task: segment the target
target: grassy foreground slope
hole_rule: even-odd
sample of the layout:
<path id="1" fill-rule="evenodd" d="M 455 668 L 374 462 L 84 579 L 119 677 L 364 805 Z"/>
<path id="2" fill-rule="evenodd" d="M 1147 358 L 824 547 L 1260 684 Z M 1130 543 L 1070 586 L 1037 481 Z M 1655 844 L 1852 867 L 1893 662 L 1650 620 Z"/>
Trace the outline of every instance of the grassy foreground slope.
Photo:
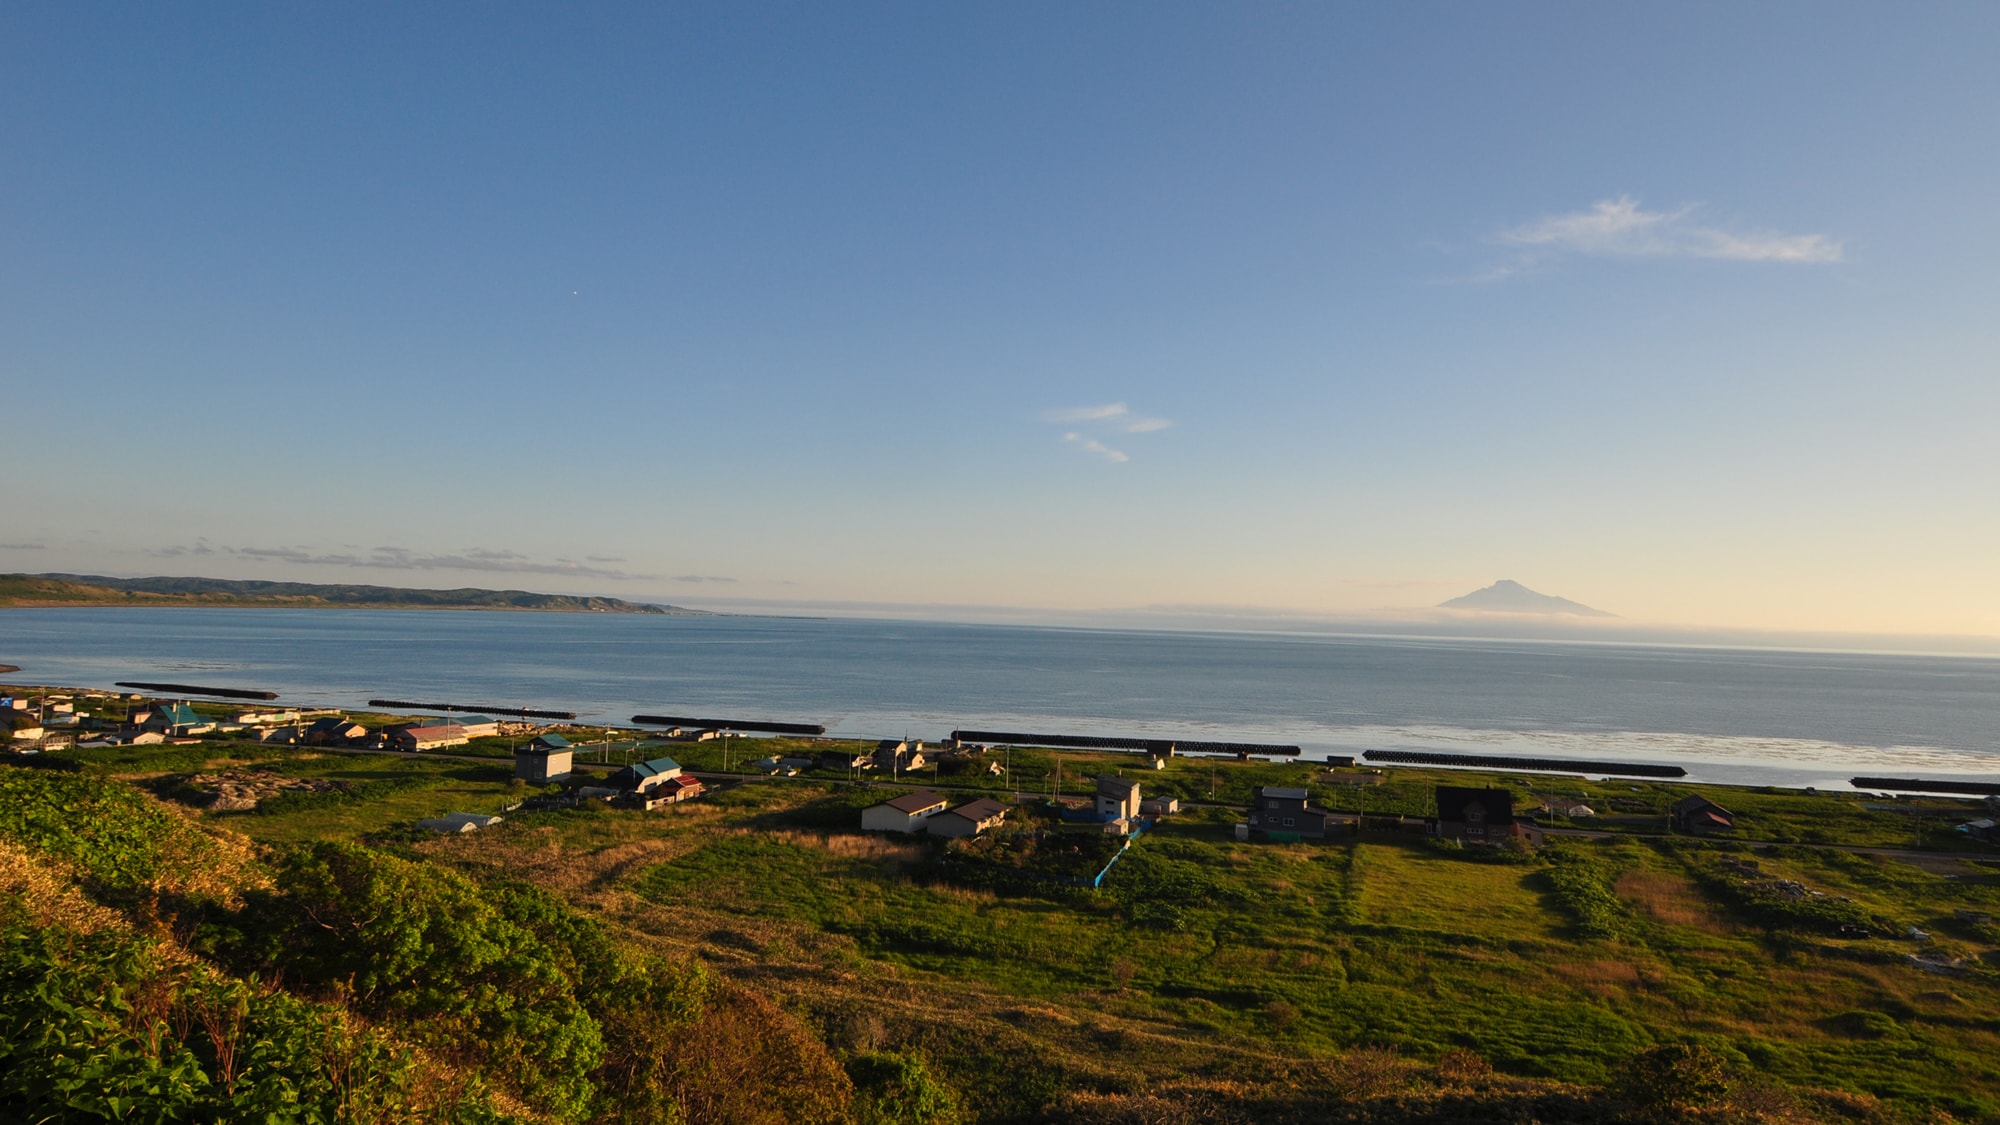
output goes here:
<path id="1" fill-rule="evenodd" d="M 657 614 L 699 614 L 681 607 L 634 603 L 615 598 L 544 594 L 525 591 L 464 588 L 440 590 L 358 585 L 341 585 L 172 577 L 122 579 L 100 576 L 58 574 L 38 575 L 0 575 L 0 606 L 67 605 L 229 606 L 288 608 L 393 608 L 476 609 Z"/>

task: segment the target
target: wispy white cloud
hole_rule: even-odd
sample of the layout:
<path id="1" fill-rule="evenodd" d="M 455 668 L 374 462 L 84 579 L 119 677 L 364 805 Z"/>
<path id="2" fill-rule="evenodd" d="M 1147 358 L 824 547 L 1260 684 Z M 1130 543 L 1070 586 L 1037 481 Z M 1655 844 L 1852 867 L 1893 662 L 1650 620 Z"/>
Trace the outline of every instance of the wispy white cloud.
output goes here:
<path id="1" fill-rule="evenodd" d="M 452 571 L 486 573 L 507 573 L 585 577 L 618 580 L 654 580 L 656 575 L 631 573 L 562 559 L 543 561 L 509 550 L 475 548 L 459 553 L 429 553 L 391 546 L 374 548 L 365 554 L 319 552 L 302 546 L 226 548 L 233 553 L 253 559 L 301 565 L 416 571 Z"/>
<path id="2" fill-rule="evenodd" d="M 681 575 L 672 577 L 672 581 L 684 583 L 733 583 L 737 581 L 734 577 L 704 575 Z"/>
<path id="3" fill-rule="evenodd" d="M 46 549 L 46 545 L 39 543 L 0 543 L 0 550 L 25 551 L 36 551 Z"/>
<path id="4" fill-rule="evenodd" d="M 1127 404 L 1119 402 L 1100 405 L 1056 409 L 1045 412 L 1043 416 L 1045 421 L 1058 424 L 1068 424 L 1108 420 L 1123 417 L 1129 413 Z"/>
<path id="5" fill-rule="evenodd" d="M 1698 221 L 1699 205 L 1691 204 L 1668 210 L 1649 211 L 1630 195 L 1600 201 L 1583 210 L 1554 214 L 1494 232 L 1485 242 L 1515 251 L 1514 257 L 1473 274 L 1464 280 L 1484 282 L 1500 281 L 1536 272 L 1564 257 L 1681 258 L 1788 264 L 1832 264 L 1844 259 L 1843 241 L 1821 233 L 1801 234 L 1732 230 Z"/>
<path id="6" fill-rule="evenodd" d="M 1133 414 L 1126 402 L 1116 402 L 1107 404 L 1047 410 L 1042 417 L 1045 422 L 1068 425 L 1077 425 L 1103 433 L 1143 434 L 1156 432 L 1169 428 L 1173 423 L 1167 418 Z M 1064 433 L 1064 440 L 1114 463 L 1129 461 L 1129 456 L 1123 451 L 1109 447 L 1086 432 L 1072 430 Z"/>
<path id="7" fill-rule="evenodd" d="M 1076 444 L 1087 452 L 1101 456 L 1108 461 L 1115 463 L 1122 463 L 1129 460 L 1128 455 L 1122 451 L 1108 447 L 1094 439 L 1088 438 L 1076 432 L 1069 432 L 1064 434 L 1064 440 Z"/>

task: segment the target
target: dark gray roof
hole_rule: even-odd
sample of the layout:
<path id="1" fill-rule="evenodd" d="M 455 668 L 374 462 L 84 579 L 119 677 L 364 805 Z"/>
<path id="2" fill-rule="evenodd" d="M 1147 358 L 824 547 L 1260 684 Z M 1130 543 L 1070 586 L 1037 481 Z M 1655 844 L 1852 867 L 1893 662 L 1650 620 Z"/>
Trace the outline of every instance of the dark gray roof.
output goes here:
<path id="1" fill-rule="evenodd" d="M 933 792 L 923 791 L 893 798 L 882 803 L 905 814 L 912 814 L 946 803 L 945 798 Z"/>
<path id="2" fill-rule="evenodd" d="M 1461 822 L 1469 820 L 1467 809 L 1476 804 L 1483 808 L 1485 822 L 1498 824 L 1511 823 L 1513 819 L 1513 794 L 1508 790 L 1487 788 L 1481 789 L 1439 786 L 1435 792 L 1440 821 Z"/>
<path id="3" fill-rule="evenodd" d="M 1266 786 L 1259 788 L 1260 796 L 1283 799 L 1304 800 L 1308 799 L 1310 795 L 1308 790 L 1304 788 Z"/>

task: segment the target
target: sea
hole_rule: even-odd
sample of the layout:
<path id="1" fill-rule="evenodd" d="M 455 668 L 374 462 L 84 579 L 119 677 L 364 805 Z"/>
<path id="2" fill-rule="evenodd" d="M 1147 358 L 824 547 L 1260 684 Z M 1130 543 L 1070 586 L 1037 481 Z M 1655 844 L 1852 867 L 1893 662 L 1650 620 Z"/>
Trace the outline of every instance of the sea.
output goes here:
<path id="1" fill-rule="evenodd" d="M 581 721 L 626 723 L 637 713 L 821 723 L 837 736 L 940 738 L 956 727 L 1298 745 L 1308 760 L 1388 748 L 1680 765 L 1698 782 L 1845 789 L 1855 774 L 1981 781 L 2000 779 L 2000 660 L 1990 658 L 1507 640 L 1096 629 L 823 618 L 310 609 L 77 607 L 0 610 L 0 662 L 22 667 L 4 682 L 110 688 L 118 680 L 154 680 L 278 692 L 282 705 L 362 707 L 369 698 L 576 711 Z"/>

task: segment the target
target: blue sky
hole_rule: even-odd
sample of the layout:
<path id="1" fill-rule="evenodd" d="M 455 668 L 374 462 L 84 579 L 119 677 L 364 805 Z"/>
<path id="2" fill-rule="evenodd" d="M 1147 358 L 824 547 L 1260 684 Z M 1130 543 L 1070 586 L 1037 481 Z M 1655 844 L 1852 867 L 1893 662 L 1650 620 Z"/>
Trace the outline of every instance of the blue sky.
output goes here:
<path id="1" fill-rule="evenodd" d="M 1393 5 L 589 6 L 9 6 L 0 16 L 0 384 L 10 431 L 0 503 L 0 568 L 584 590 L 701 604 L 829 604 L 1098 609 L 1197 607 L 1355 616 L 1424 606 L 1505 576 L 1643 621 L 1729 627 L 2000 634 L 1998 323 L 2000 8 L 1815 5 Z"/>

